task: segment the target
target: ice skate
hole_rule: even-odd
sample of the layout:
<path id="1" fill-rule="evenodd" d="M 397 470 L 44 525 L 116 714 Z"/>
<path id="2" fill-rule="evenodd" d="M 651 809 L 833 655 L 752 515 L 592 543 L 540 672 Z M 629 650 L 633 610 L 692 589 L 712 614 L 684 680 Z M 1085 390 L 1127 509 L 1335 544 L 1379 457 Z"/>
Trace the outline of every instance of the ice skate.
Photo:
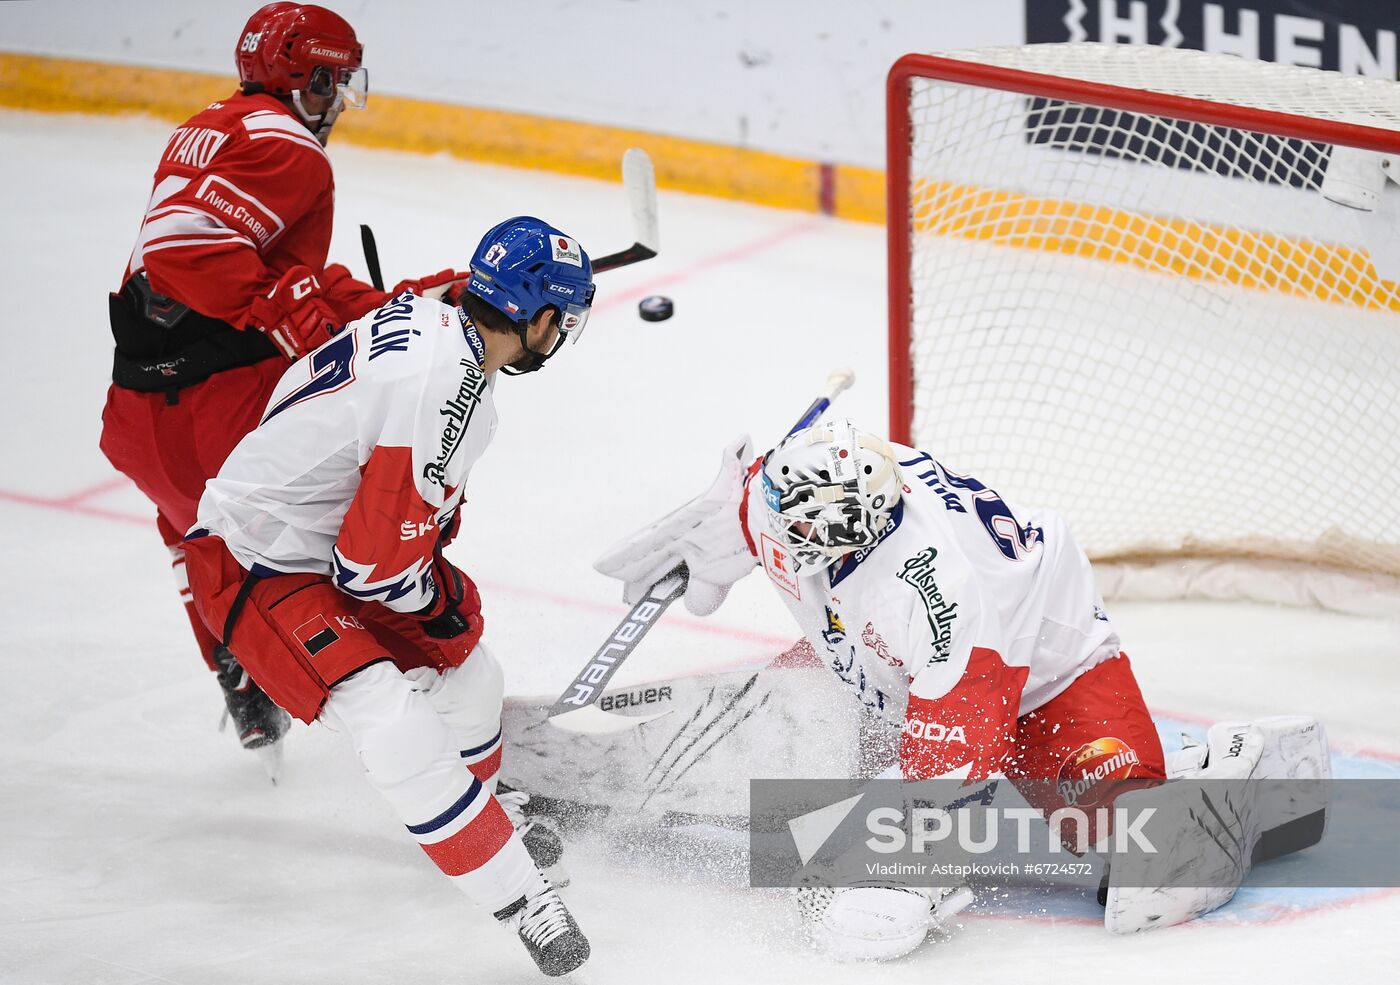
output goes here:
<path id="1" fill-rule="evenodd" d="M 569 885 L 570 877 L 562 863 L 563 847 L 562 839 L 555 829 L 537 817 L 527 815 L 526 808 L 530 798 L 530 794 L 498 782 L 496 796 L 516 830 L 535 864 L 557 890 Z"/>
<path id="2" fill-rule="evenodd" d="M 215 659 L 220 668 L 216 675 L 225 697 L 226 710 L 221 722 L 221 729 L 231 719 L 242 747 L 257 753 L 264 769 L 275 784 L 280 774 L 283 756 L 282 740 L 290 727 L 290 716 L 273 702 L 250 677 L 227 647 L 219 647 L 215 652 Z"/>
<path id="3" fill-rule="evenodd" d="M 522 896 L 519 900 L 494 914 L 503 925 L 516 932 L 542 973 L 553 978 L 567 974 L 583 965 L 590 955 L 589 943 L 554 887 L 547 885 L 545 889 L 529 897 Z"/>

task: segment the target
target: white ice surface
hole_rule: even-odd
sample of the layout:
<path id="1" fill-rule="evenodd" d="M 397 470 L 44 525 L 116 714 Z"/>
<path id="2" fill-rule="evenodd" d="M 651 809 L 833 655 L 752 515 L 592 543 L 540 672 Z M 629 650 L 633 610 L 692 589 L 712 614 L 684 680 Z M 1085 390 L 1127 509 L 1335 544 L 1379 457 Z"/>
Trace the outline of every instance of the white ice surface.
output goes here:
<path id="1" fill-rule="evenodd" d="M 0 279 L 5 345 L 0 370 L 0 621 L 11 633 L 0 679 L 0 984 L 491 982 L 538 981 L 522 951 L 441 879 L 359 774 L 353 754 L 330 731 L 298 727 L 289 740 L 284 781 L 272 788 L 253 759 L 215 729 L 221 701 L 190 642 L 147 503 L 114 475 L 96 447 L 110 358 L 104 293 L 117 285 L 169 127 L 155 122 L 0 113 Z M 619 616 L 616 593 L 588 564 L 618 536 L 703 489 L 728 438 L 749 429 L 760 444 L 776 439 L 834 365 L 853 365 L 860 380 L 840 406 L 877 429 L 885 424 L 884 249 L 882 229 L 675 194 L 662 194 L 662 257 L 600 278 L 599 305 L 585 337 L 539 377 L 502 382 L 499 438 L 475 474 L 456 557 L 482 584 L 490 637 L 514 693 L 556 692 Z M 996 981 L 1235 982 L 1391 980 L 1400 895 L 1377 891 L 1310 908 L 1291 896 L 1270 920 L 1222 920 L 1115 940 L 1094 923 L 1094 909 L 1023 914 L 973 909 L 954 935 L 891 967 L 839 969 L 803 952 L 789 901 L 705 874 L 702 858 L 660 866 L 601 836 L 572 847 L 570 900 L 595 948 L 584 981 L 611 983 Z M 1189 720 L 1301 710 L 1321 716 L 1338 744 L 1397 754 L 1400 629 L 1395 624 L 1309 611 L 1187 603 L 1112 606 L 1151 706 Z M 340 222 L 332 255 L 362 272 L 356 223 L 373 223 L 389 279 L 464 264 L 481 230 L 510 213 L 533 212 L 563 227 L 598 255 L 630 243 L 619 185 L 334 146 Z M 633 681 L 767 658 L 795 636 L 771 590 L 752 578 L 711 621 L 669 616 L 620 676 Z M 675 297 L 676 318 L 654 325 L 635 317 L 635 300 L 654 291 Z"/>

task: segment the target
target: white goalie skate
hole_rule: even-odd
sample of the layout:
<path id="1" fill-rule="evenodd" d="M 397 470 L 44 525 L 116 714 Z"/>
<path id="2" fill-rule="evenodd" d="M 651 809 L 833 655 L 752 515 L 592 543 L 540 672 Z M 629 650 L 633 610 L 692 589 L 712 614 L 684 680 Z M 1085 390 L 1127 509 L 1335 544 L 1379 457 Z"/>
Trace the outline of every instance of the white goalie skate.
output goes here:
<path id="1" fill-rule="evenodd" d="M 821 885 L 803 887 L 797 891 L 797 901 L 813 947 L 836 961 L 882 961 L 895 959 L 913 951 L 934 931 L 947 929 L 954 917 L 974 901 L 975 897 L 969 888 L 916 887 L 883 884 L 837 888 Z"/>

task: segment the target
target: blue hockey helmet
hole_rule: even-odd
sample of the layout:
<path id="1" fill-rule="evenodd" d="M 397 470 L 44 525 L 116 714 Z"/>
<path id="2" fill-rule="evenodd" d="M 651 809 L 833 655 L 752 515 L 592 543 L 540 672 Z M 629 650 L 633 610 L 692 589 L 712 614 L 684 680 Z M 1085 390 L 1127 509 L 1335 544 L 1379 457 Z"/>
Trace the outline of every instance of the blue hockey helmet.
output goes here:
<path id="1" fill-rule="evenodd" d="M 521 371 L 536 370 L 568 340 L 577 341 L 587 321 L 595 290 L 590 259 L 579 243 L 556 228 L 535 217 L 518 216 L 503 221 L 485 234 L 470 263 L 471 275 L 466 291 L 484 300 L 510 319 L 532 359 Z M 545 307 L 557 310 L 559 337 L 548 352 L 535 352 L 524 342 L 528 326 Z"/>

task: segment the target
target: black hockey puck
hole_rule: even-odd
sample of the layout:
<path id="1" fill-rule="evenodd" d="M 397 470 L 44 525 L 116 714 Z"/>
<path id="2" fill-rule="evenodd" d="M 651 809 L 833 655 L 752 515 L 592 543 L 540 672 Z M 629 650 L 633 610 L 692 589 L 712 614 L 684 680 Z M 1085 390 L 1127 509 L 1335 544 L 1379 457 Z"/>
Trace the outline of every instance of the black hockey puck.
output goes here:
<path id="1" fill-rule="evenodd" d="M 657 295 L 644 297 L 639 303 L 638 309 L 640 317 L 644 320 L 654 322 L 667 320 L 672 317 L 674 310 L 673 301 L 668 297 Z"/>

